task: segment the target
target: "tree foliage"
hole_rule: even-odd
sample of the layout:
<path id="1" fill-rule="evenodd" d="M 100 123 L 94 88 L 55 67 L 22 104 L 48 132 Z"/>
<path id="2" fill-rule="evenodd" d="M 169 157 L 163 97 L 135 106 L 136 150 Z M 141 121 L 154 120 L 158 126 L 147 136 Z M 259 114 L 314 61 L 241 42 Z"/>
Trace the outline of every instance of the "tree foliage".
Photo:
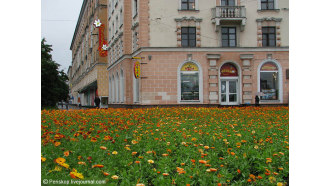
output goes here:
<path id="1" fill-rule="evenodd" d="M 67 100 L 68 96 L 69 88 L 67 82 L 68 78 L 64 71 L 63 70 L 59 71 L 59 67 L 61 66 L 54 61 L 53 62 L 51 53 L 52 49 L 52 45 L 49 45 L 45 43 L 46 41 L 44 37 L 41 42 L 41 100 L 42 108 L 49 107 L 53 107 L 57 104 L 56 103 L 62 100 Z"/>

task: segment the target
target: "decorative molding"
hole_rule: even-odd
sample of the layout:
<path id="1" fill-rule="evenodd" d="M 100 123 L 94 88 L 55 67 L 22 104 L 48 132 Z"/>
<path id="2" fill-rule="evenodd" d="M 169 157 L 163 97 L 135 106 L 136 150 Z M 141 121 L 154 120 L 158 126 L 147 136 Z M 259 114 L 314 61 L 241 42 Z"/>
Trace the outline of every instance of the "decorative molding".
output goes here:
<path id="1" fill-rule="evenodd" d="M 257 22 L 270 21 L 281 22 L 282 20 L 282 18 L 268 17 L 262 17 L 264 18 L 256 19 Z"/>
<path id="2" fill-rule="evenodd" d="M 240 54 L 240 59 L 253 59 L 254 58 L 254 54 Z"/>
<path id="3" fill-rule="evenodd" d="M 222 54 L 207 54 L 207 59 L 220 59 L 221 55 Z"/>
<path id="4" fill-rule="evenodd" d="M 176 23 L 177 22 L 190 21 L 201 22 L 202 20 L 202 18 L 196 18 L 193 16 L 189 17 L 189 18 L 185 16 L 181 18 L 175 18 Z"/>

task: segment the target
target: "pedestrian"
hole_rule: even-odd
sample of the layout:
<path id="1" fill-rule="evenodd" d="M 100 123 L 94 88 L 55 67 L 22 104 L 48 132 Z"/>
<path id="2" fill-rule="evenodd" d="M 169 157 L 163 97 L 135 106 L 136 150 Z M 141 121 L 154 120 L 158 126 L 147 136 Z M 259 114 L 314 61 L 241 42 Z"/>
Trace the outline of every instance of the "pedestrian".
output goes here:
<path id="1" fill-rule="evenodd" d="M 100 104 L 100 99 L 97 95 L 94 100 L 95 103 L 97 108 L 99 108 Z"/>
<path id="2" fill-rule="evenodd" d="M 256 95 L 255 98 L 255 105 L 258 106 L 259 106 L 259 100 L 260 100 L 258 95 Z"/>

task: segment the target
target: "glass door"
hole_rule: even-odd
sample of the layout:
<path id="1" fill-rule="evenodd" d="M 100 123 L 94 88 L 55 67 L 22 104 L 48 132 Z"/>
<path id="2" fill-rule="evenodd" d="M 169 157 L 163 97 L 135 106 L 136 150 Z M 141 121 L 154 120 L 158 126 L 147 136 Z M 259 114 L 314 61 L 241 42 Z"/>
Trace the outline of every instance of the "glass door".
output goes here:
<path id="1" fill-rule="evenodd" d="M 221 88 L 220 86 L 221 92 L 221 96 L 220 100 L 222 105 L 237 105 L 238 103 L 238 91 L 237 80 L 221 80 Z"/>

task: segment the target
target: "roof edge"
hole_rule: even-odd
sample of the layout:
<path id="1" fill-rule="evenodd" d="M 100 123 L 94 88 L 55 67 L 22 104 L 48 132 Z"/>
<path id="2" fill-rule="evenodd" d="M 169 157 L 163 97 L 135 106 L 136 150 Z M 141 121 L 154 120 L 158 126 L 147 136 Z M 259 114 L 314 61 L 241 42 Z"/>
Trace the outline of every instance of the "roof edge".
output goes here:
<path id="1" fill-rule="evenodd" d="M 84 0 L 81 8 L 78 20 L 76 25 L 75 30 L 72 41 L 70 46 L 70 50 L 72 50 L 73 44 L 75 40 L 78 30 L 78 29 L 80 25 L 81 20 L 86 6 L 88 0 Z"/>

